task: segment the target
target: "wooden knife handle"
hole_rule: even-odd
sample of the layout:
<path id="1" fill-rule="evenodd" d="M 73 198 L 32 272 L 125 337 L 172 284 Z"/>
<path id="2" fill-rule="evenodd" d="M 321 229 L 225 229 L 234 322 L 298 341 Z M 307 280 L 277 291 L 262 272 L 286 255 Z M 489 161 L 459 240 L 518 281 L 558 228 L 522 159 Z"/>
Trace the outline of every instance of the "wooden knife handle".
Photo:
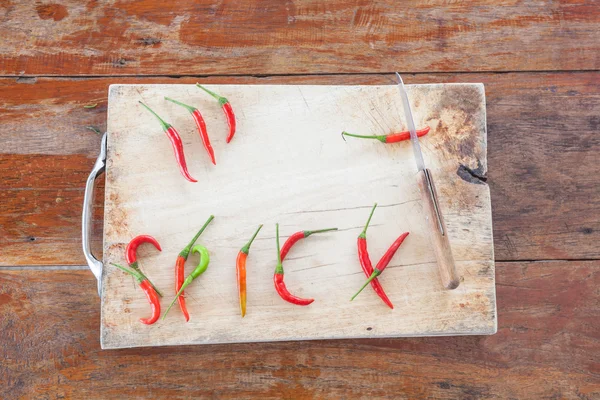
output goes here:
<path id="1" fill-rule="evenodd" d="M 439 204 L 436 204 L 437 194 L 430 171 L 427 168 L 418 172 L 417 179 L 425 215 L 430 233 L 431 242 L 434 249 L 441 279 L 443 286 L 448 289 L 454 289 L 459 286 L 459 282 L 451 249 L 449 242 L 447 230 Z M 439 207 L 436 213 L 436 205 Z M 440 217 L 438 222 L 437 214 Z"/>

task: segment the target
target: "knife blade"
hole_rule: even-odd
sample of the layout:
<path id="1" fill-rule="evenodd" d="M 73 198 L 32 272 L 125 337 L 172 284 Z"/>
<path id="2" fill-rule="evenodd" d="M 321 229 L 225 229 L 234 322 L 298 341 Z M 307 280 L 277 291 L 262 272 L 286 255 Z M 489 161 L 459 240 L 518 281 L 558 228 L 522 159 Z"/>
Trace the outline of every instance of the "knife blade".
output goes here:
<path id="1" fill-rule="evenodd" d="M 396 75 L 399 81 L 398 85 L 400 92 L 406 118 L 407 127 L 410 133 L 411 142 L 418 170 L 424 170 L 425 166 L 423 157 L 417 134 L 416 133 L 416 127 L 414 123 L 414 119 L 412 113 L 405 86 L 400 74 L 396 71 Z"/>
<path id="2" fill-rule="evenodd" d="M 433 245 L 441 280 L 444 287 L 448 289 L 455 289 L 459 284 L 459 279 L 456 272 L 455 264 L 442 212 L 438 200 L 437 193 L 430 170 L 425 165 L 409 101 L 407 92 L 402 79 L 400 75 L 396 71 L 396 75 L 399 81 L 398 85 L 403 105 L 407 125 L 410 135 L 415 159 L 418 171 L 417 179 L 426 219 L 429 225 L 430 238 Z"/>

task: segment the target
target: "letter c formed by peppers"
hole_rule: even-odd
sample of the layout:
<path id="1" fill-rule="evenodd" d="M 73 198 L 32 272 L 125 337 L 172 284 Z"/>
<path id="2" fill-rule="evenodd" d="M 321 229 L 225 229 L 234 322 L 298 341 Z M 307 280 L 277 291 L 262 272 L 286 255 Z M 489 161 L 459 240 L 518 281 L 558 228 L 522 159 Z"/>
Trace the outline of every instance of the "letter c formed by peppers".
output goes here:
<path id="1" fill-rule="evenodd" d="M 314 302 L 314 299 L 308 299 L 300 298 L 291 294 L 288 290 L 284 282 L 284 273 L 281 254 L 279 238 L 279 224 L 276 224 L 276 233 L 277 255 L 277 265 L 274 274 L 273 279 L 276 290 L 282 299 L 290 303 L 302 306 L 306 306 Z"/>

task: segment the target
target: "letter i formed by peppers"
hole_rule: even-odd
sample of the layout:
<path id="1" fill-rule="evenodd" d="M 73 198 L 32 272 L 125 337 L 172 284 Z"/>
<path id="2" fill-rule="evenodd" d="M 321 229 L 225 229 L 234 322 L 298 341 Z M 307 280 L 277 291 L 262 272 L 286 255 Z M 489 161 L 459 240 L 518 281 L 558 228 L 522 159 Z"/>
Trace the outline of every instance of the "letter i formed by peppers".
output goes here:
<path id="1" fill-rule="evenodd" d="M 111 262 L 112 265 L 133 276 L 137 281 L 139 285 L 145 293 L 150 304 L 152 309 L 152 313 L 151 317 L 146 319 L 142 318 L 139 320 L 143 323 L 149 325 L 153 324 L 157 321 L 160 316 L 161 311 L 160 302 L 158 296 L 156 292 L 149 281 L 142 273 L 135 270 L 130 270 L 120 265 Z"/>
<path id="2" fill-rule="evenodd" d="M 186 307 L 185 298 L 181 289 L 184 283 L 184 278 L 185 270 L 184 272 L 185 263 L 188 257 L 192 247 L 196 241 L 214 218 L 212 214 L 202 227 L 192 239 L 188 245 L 180 252 L 176 260 L 175 269 L 176 277 L 175 281 L 176 283 L 175 292 L 178 294 L 176 298 L 179 302 L 180 308 L 186 320 L 186 322 L 189 321 L 189 314 Z"/>
<path id="3" fill-rule="evenodd" d="M 213 164 L 216 165 L 214 151 L 210 142 L 207 131 L 206 124 L 200 112 L 197 108 L 190 106 L 175 100 L 167 97 L 165 97 L 165 100 L 172 102 L 181 106 L 187 109 L 191 114 L 195 122 L 201 137 L 205 149 L 209 155 Z"/>
<path id="4" fill-rule="evenodd" d="M 171 142 L 174 151 L 175 157 L 178 163 L 180 171 L 184 178 L 191 182 L 197 182 L 189 173 L 187 168 L 187 164 L 185 158 L 182 141 L 180 136 L 173 126 L 166 122 L 151 109 L 145 104 L 140 101 L 139 103 L 155 116 L 157 118 L 166 134 Z"/>
<path id="5" fill-rule="evenodd" d="M 241 249 L 238 254 L 236 261 L 236 272 L 239 296 L 240 309 L 242 318 L 245 316 L 246 312 L 247 288 L 246 285 L 246 262 L 249 252 L 250 247 L 252 243 L 263 226 L 262 223 L 255 232 L 251 238 Z"/>
<path id="6" fill-rule="evenodd" d="M 197 83 L 196 85 L 217 100 L 221 106 L 224 113 L 226 117 L 229 128 L 229 132 L 227 136 L 226 141 L 228 143 L 231 141 L 235 133 L 236 127 L 236 119 L 231 105 L 228 99 L 217 94 L 207 89 L 201 85 Z"/>
<path id="7" fill-rule="evenodd" d="M 199 263 L 189 276 L 186 277 L 184 281 L 172 302 L 167 309 L 162 319 L 164 319 L 171 308 L 174 304 L 177 299 L 180 299 L 183 293 L 184 289 L 188 286 L 197 278 L 207 270 L 209 263 L 210 259 L 208 251 L 205 247 L 200 245 L 197 245 L 192 248 L 192 253 L 196 253 L 200 254 L 200 259 Z M 186 320 L 186 323 L 189 319 L 189 316 Z"/>

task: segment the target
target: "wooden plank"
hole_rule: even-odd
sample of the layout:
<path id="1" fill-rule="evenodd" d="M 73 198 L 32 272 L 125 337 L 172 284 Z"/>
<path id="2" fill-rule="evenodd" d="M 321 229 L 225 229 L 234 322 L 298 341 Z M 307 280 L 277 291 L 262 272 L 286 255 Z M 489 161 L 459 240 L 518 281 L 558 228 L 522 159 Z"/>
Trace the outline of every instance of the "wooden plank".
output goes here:
<path id="1" fill-rule="evenodd" d="M 497 263 L 499 330 L 494 336 L 394 339 L 378 339 L 173 347 L 101 351 L 99 341 L 100 305 L 93 276 L 88 271 L 0 271 L 0 350 L 4 358 L 0 368 L 0 397 L 84 397 L 101 393 L 103 397 L 147 397 L 168 396 L 174 398 L 196 396 L 229 398 L 252 397 L 271 398 L 340 397 L 443 398 L 597 398 L 600 394 L 600 367 L 596 356 L 600 351 L 600 338 L 596 323 L 600 317 L 597 289 L 600 284 L 600 261 Z"/>
<path id="2" fill-rule="evenodd" d="M 600 176 L 600 164 L 594 161 L 600 150 L 598 117 L 594 111 L 600 108 L 600 72 L 576 73 L 421 75 L 407 76 L 407 83 L 466 82 L 484 82 L 486 90 L 488 129 L 489 167 L 488 182 L 491 188 L 496 258 L 500 260 L 560 259 L 599 258 L 600 225 L 595 217 L 600 209 L 600 188 L 595 177 Z M 54 79 L 40 78 L 29 84 L 0 78 L 0 111 L 4 119 L 0 127 L 0 189 L 27 189 L 32 197 L 45 190 L 81 190 L 99 149 L 100 137 L 84 128 L 94 124 L 105 130 L 107 88 L 116 79 Z M 78 222 L 82 203 L 74 200 L 60 203 L 60 214 L 51 207 L 29 207 L 26 201 L 21 203 L 22 208 L 11 213 L 31 213 L 48 225 L 62 224 L 61 219 L 68 218 L 73 224 L 64 227 L 65 237 L 43 236 L 34 225 L 23 224 L 18 218 L 4 218 L 3 227 L 9 236 L 0 235 L 0 265 L 38 264 L 38 245 L 49 243 L 42 251 L 48 264 L 83 264 L 84 260 L 80 251 Z M 249 84 L 386 84 L 394 82 L 392 75 L 356 75 L 348 76 L 255 77 L 224 77 L 199 80 L 208 83 Z M 119 83 L 195 83 L 197 78 L 118 78 Z M 82 106 L 91 102 L 100 103 L 97 109 L 87 110 Z M 29 154 L 44 154 L 33 159 L 33 164 L 27 161 Z M 50 204 L 56 197 L 42 195 Z M 26 237 L 37 237 L 39 241 L 27 242 Z M 471 175 L 462 173 L 465 179 L 478 179 Z"/>
<path id="3" fill-rule="evenodd" d="M 343 0 L 324 2 L 309 0 L 283 3 L 275 0 L 229 1 L 215 3 L 208 1 L 124 1 L 115 6 L 111 3 L 70 1 L 38 4 L 6 0 L 0 3 L 0 37 L 4 38 L 0 58 L 0 75 L 155 75 L 258 74 L 386 72 L 485 71 L 579 70 L 600 68 L 598 32 L 600 14 L 595 0 L 526 2 L 481 0 L 473 2 L 400 2 L 389 0 L 376 2 Z"/>
<path id="4" fill-rule="evenodd" d="M 102 348 L 336 338 L 482 334 L 495 333 L 496 325 L 493 244 L 489 188 L 484 184 L 465 182 L 456 172 L 459 167 L 487 170 L 487 153 L 484 87 L 480 84 L 407 85 L 417 126 L 432 128 L 421 140 L 424 158 L 435 180 L 461 285 L 456 291 L 443 290 L 417 186 L 416 167 L 409 141 L 387 146 L 377 141 L 342 140 L 340 133 L 345 129 L 370 134 L 386 134 L 407 129 L 397 85 L 369 86 L 277 85 L 210 85 L 209 89 L 235 101 L 237 134 L 229 144 L 225 144 L 226 123 L 219 103 L 193 85 L 112 85 L 109 93 L 102 308 Z M 125 263 L 124 250 L 131 238 L 142 233 L 157 237 L 164 251 L 145 256 L 145 271 L 165 294 L 175 286 L 173 269 L 167 267 L 211 213 L 217 217 L 199 241 L 210 250 L 211 266 L 187 292 L 191 320 L 187 323 L 177 308 L 165 319 L 148 328 L 137 321 L 148 312 L 144 299 L 138 302 L 129 277 L 109 263 Z M 356 258 L 356 241 L 375 201 L 381 205 L 372 219 L 368 248 L 376 261 L 401 232 L 411 232 L 382 281 L 392 302 L 404 311 L 390 311 L 372 291 L 367 291 L 352 303 L 348 300 L 366 279 Z M 299 297 L 315 297 L 314 307 L 294 307 L 280 299 L 273 286 L 272 276 L 276 263 L 274 223 L 280 222 L 284 237 L 300 230 L 338 227 L 339 231 L 308 240 L 294 248 L 294 259 L 286 261 L 286 280 Z M 253 246 L 248 275 L 248 316 L 241 320 L 235 280 L 235 259 L 241 247 L 260 223 L 266 224 Z M 179 130 L 185 144 L 187 164 L 192 175 L 203 174 L 197 185 L 183 178 L 173 158 L 171 146 L 157 120 L 138 103 L 142 100 Z M 165 101 L 163 95 L 203 109 L 203 113 L 218 163 L 213 167 L 201 143 L 195 124 L 186 109 Z M 167 295 L 161 305 L 166 308 L 171 301 Z M 222 299 L 212 305 L 206 298 Z"/>

